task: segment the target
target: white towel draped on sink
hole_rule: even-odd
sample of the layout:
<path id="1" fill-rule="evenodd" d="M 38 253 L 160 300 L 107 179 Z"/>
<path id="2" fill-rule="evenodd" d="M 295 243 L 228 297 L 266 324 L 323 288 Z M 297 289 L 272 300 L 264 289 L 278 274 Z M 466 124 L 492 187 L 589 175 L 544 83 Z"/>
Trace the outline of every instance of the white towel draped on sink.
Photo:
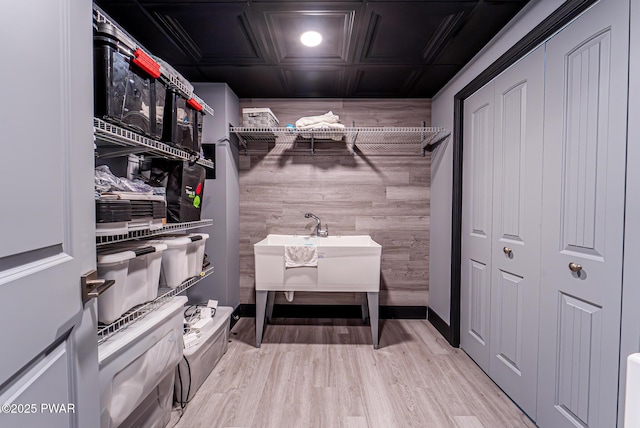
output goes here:
<path id="1" fill-rule="evenodd" d="M 317 245 L 294 245 L 292 246 L 284 246 L 284 252 L 285 266 L 286 268 L 295 267 L 317 267 Z"/>

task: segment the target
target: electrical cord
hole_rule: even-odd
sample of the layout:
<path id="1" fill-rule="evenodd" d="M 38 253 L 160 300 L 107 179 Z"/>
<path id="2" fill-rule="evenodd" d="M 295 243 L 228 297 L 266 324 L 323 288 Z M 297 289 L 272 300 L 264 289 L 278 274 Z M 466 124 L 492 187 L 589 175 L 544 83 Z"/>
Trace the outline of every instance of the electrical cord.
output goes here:
<path id="1" fill-rule="evenodd" d="M 183 353 L 183 359 L 186 365 L 188 377 L 187 392 L 186 397 L 184 394 L 185 385 L 182 378 L 182 371 L 180 363 L 177 369 L 178 370 L 179 396 L 175 397 L 178 404 L 180 405 L 181 409 L 185 409 L 186 405 L 190 402 L 189 395 L 190 397 L 192 379 L 191 376 L 191 371 L 189 361 Z M 191 326 L 192 322 L 195 317 L 199 318 L 200 308 L 204 307 L 208 307 L 208 302 L 200 302 L 202 303 L 193 304 L 186 307 L 183 312 L 186 322 L 183 329 L 183 334 L 187 334 L 191 332 Z M 210 308 L 212 313 L 212 318 L 216 312 L 216 308 Z"/>
<path id="2" fill-rule="evenodd" d="M 179 397 L 176 397 L 178 403 L 183 410 L 190 401 L 189 397 L 191 389 L 191 381 L 192 383 L 190 365 L 188 359 L 183 354 L 183 359 L 186 363 L 188 378 L 188 384 L 186 398 L 183 394 L 184 391 L 184 387 L 181 374 L 182 371 L 180 365 L 178 367 L 178 376 L 180 387 L 180 392 Z"/>
<path id="3" fill-rule="evenodd" d="M 199 308 L 202 307 L 206 307 L 208 306 L 208 302 L 200 302 L 202 303 L 192 304 L 185 308 L 184 313 L 184 317 L 187 318 L 195 316 L 196 313 L 199 313 Z M 214 316 L 216 312 L 216 308 L 210 308 L 212 313 L 212 317 Z M 194 312 L 188 312 L 194 308 Z"/>

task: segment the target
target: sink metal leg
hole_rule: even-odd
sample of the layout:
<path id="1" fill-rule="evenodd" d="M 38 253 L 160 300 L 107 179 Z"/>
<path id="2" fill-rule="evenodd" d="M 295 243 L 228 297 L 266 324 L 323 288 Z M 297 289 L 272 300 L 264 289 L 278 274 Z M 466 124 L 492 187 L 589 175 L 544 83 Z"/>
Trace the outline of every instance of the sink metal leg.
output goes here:
<path id="1" fill-rule="evenodd" d="M 374 349 L 378 349 L 379 343 L 379 334 L 378 330 L 379 318 L 379 292 L 367 292 L 367 297 L 369 309 L 369 313 L 371 330 Z"/>
<path id="2" fill-rule="evenodd" d="M 367 301 L 368 299 L 366 294 L 362 294 L 361 299 L 361 314 L 363 323 L 366 321 L 368 316 L 369 316 L 368 311 L 369 313 L 368 305 Z"/>
<path id="3" fill-rule="evenodd" d="M 267 299 L 268 291 L 256 291 L 256 347 L 260 348 L 261 344 L 265 318 L 265 314 Z"/>
<path id="4" fill-rule="evenodd" d="M 275 291 L 270 291 L 268 292 L 267 301 L 267 308 L 266 313 L 267 323 L 271 323 L 274 305 L 275 297 Z"/>

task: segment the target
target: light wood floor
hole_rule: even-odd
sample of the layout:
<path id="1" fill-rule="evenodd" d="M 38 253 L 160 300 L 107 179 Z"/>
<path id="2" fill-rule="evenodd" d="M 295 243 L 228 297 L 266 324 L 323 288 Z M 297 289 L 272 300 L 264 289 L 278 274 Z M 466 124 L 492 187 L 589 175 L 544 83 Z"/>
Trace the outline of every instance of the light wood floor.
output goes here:
<path id="1" fill-rule="evenodd" d="M 310 320 L 276 319 L 274 324 L 266 325 L 262 348 L 255 348 L 255 319 L 243 317 L 231 331 L 228 351 L 189 404 L 175 426 L 179 428 L 210 427 L 230 427 L 325 428 L 458 427 L 462 428 L 531 427 L 535 426 L 474 363 L 463 351 L 450 347 L 427 320 L 382 320 L 381 326 L 380 349 L 374 351 L 371 345 L 370 328 L 357 320 Z M 174 411 L 170 426 L 174 425 L 181 411 Z"/>

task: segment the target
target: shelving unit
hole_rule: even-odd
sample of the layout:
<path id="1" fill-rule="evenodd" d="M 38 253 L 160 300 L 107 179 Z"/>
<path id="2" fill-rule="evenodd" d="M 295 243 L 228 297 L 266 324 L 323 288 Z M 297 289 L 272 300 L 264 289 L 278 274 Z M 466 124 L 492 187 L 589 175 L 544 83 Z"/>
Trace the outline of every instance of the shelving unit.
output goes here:
<path id="1" fill-rule="evenodd" d="M 169 233 L 177 232 L 209 226 L 213 224 L 213 220 L 209 219 L 190 222 L 166 224 L 162 229 L 156 230 L 145 230 L 131 231 L 127 234 L 103 236 L 96 236 L 96 246 L 100 247 L 100 246 L 142 238 L 157 236 Z"/>
<path id="2" fill-rule="evenodd" d="M 174 289 L 166 288 L 159 289 L 159 297 L 137 308 L 132 309 L 117 320 L 110 324 L 102 327 L 98 329 L 98 344 L 102 343 L 115 334 L 123 330 L 128 326 L 141 319 L 146 315 L 156 310 L 169 301 L 173 297 L 178 295 L 184 292 L 191 287 L 214 272 L 214 268 L 210 267 L 203 271 L 199 277 L 194 277 L 189 279 Z"/>
<path id="3" fill-rule="evenodd" d="M 301 130 L 283 127 L 265 128 L 237 127 L 231 127 L 230 131 L 238 135 L 243 146 L 245 154 L 262 154 L 268 153 L 304 154 L 343 155 L 347 154 L 380 155 L 420 155 L 425 156 L 425 152 L 430 151 L 431 147 L 449 135 L 443 127 L 346 127 L 342 130 L 325 129 L 311 130 Z"/>
<path id="4" fill-rule="evenodd" d="M 127 129 L 114 125 L 98 118 L 94 118 L 94 134 L 96 142 L 96 157 L 110 157 L 121 156 L 131 153 L 150 153 L 168 158 L 195 161 L 206 168 L 214 168 L 213 162 L 206 159 L 197 159 L 189 153 L 160 142 L 145 137 Z M 104 327 L 98 329 L 98 339 L 100 343 L 143 317 L 147 314 L 157 309 L 170 300 L 170 298 L 183 292 L 213 272 L 212 267 L 202 272 L 200 277 L 192 278 L 175 289 L 163 290 L 158 298 L 138 308 L 128 312 L 114 322 Z M 162 229 L 154 230 L 139 230 L 120 235 L 96 236 L 96 247 L 122 242 L 142 238 L 157 236 L 169 233 L 189 230 L 212 225 L 214 220 L 208 219 L 197 221 L 164 225 Z M 113 146 L 130 148 L 123 150 L 113 150 Z"/>
<path id="5" fill-rule="evenodd" d="M 199 158 L 188 152 L 176 148 L 164 143 L 148 138 L 122 127 L 107 122 L 98 118 L 94 118 L 94 132 L 97 148 L 97 157 L 108 157 L 121 156 L 132 153 L 149 153 L 174 159 L 193 161 L 205 167 L 214 168 L 214 164 L 211 160 Z M 127 147 L 132 148 L 129 150 L 111 150 L 115 147 Z"/>
<path id="6" fill-rule="evenodd" d="M 104 120 L 98 117 L 93 118 L 96 160 L 126 156 L 130 154 L 143 154 L 177 160 L 186 160 L 211 169 L 215 167 L 213 161 L 201 158 L 196 154 L 179 149 L 170 145 L 144 136 L 133 131 Z M 193 99 L 201 106 L 205 114 L 214 115 L 214 110 L 193 92 L 193 85 L 166 62 L 154 56 L 94 4 L 93 11 L 93 25 L 108 23 L 119 31 L 118 38 L 126 47 L 125 53 L 132 61 L 139 56 L 148 62 L 148 66 L 159 74 L 153 76 L 163 81 L 165 85 L 178 91 L 188 100 Z M 213 267 L 209 267 L 198 276 L 190 278 L 174 289 L 160 289 L 158 298 L 132 309 L 110 324 L 98 327 L 98 342 L 101 343 L 170 301 L 173 297 L 182 293 L 200 281 L 213 273 Z M 96 247 L 103 247 L 116 243 L 194 229 L 212 225 L 214 220 L 204 220 L 164 225 L 160 230 L 138 230 L 119 235 L 96 236 Z"/>

